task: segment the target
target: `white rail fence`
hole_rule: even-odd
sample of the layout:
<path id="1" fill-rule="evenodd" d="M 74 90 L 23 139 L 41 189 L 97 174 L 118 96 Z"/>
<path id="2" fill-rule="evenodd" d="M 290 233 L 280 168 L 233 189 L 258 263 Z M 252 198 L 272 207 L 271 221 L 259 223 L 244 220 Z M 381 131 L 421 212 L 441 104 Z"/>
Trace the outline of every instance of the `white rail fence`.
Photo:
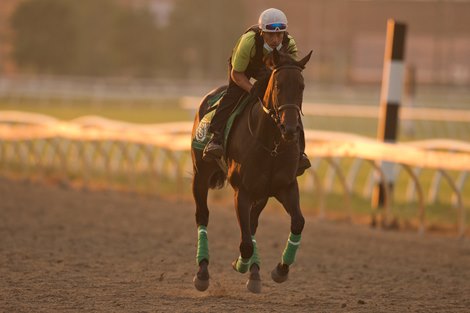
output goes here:
<path id="1" fill-rule="evenodd" d="M 21 105 L 25 99 L 33 99 L 41 103 L 51 102 L 69 104 L 75 100 L 85 100 L 95 104 L 108 100 L 127 102 L 131 100 L 153 100 L 167 97 L 178 98 L 185 94 L 182 105 L 189 109 L 195 109 L 201 99 L 201 95 L 215 87 L 227 83 L 223 80 L 203 81 L 171 80 L 163 79 L 136 79 L 117 77 L 104 78 L 42 75 L 38 76 L 20 75 L 16 76 L 0 76 L 0 96 L 6 104 L 15 105 Z M 409 138 L 427 138 L 442 137 L 466 140 L 470 137 L 470 110 L 464 109 L 448 109 L 447 105 L 443 103 L 440 108 L 431 108 L 416 106 L 403 106 L 400 111 L 400 119 L 403 123 L 402 132 Z M 323 103 L 304 103 L 303 113 L 316 117 L 333 118 L 347 117 L 358 121 L 358 127 L 363 119 L 375 120 L 378 115 L 379 106 Z M 451 90 L 450 94 L 462 94 L 450 101 L 454 101 L 458 107 L 467 108 L 464 104 L 469 93 L 456 90 Z M 352 131 L 340 123 L 333 129 L 341 131 Z M 340 88 L 333 92 L 341 94 L 349 91 Z M 336 123 L 327 123 L 330 127 Z"/>
<path id="2" fill-rule="evenodd" d="M 400 137 L 417 138 L 425 139 L 429 138 L 442 137 L 462 140 L 468 140 L 470 137 L 470 110 L 466 109 L 456 109 L 409 106 L 404 105 L 400 109 L 400 122 L 404 124 L 400 129 Z M 341 118 L 346 118 L 354 123 L 354 130 L 347 130 L 356 132 L 366 127 L 363 123 L 364 120 L 371 122 L 375 121 L 379 115 L 379 107 L 370 105 L 344 104 L 322 103 L 315 103 L 303 102 L 303 115 L 318 118 L 325 118 L 329 120 L 328 125 L 322 125 L 327 130 L 345 131 L 348 127 L 339 122 Z M 182 107 L 191 110 L 195 110 L 199 107 L 200 97 L 194 97 L 186 96 L 182 98 Z M 377 126 L 373 126 L 375 131 Z"/>
<path id="3" fill-rule="evenodd" d="M 131 188 L 137 188 L 143 176 L 152 190 L 162 190 L 169 187 L 158 183 L 164 180 L 172 180 L 178 194 L 182 192 L 191 174 L 191 159 L 189 154 L 192 123 L 188 122 L 147 125 L 140 125 L 114 121 L 94 116 L 83 117 L 66 123 L 44 115 L 3 110 L 0 114 L 0 173 L 15 172 L 26 177 L 39 174 L 46 177 L 53 171 L 55 177 L 67 185 L 78 178 L 84 186 L 93 183 L 94 176 L 101 175 L 110 186 L 117 179 L 121 179 Z M 464 236 L 466 229 L 466 207 L 463 202 L 463 194 L 470 169 L 470 144 L 465 142 L 439 139 L 399 144 L 386 144 L 353 134 L 306 130 L 307 153 L 312 159 L 313 166 L 301 181 L 303 191 L 314 193 L 318 200 L 319 217 L 325 216 L 325 196 L 333 187 L 335 179 L 339 181 L 344 199 L 344 206 L 352 217 L 351 199 L 355 187 L 360 184 L 359 169 L 369 165 L 369 174 L 363 189 L 363 196 L 370 197 L 378 176 L 382 182 L 390 181 L 378 164 L 382 161 L 392 162 L 395 166 L 394 176 L 407 173 L 407 201 L 417 201 L 419 225 L 419 231 L 424 233 L 426 226 L 426 204 L 435 202 L 442 184 L 447 183 L 453 191 L 453 204 L 458 213 L 457 229 L 460 236 Z M 392 190 L 386 190 L 385 206 L 380 216 L 385 225 L 392 214 Z M 423 170 L 433 170 L 433 180 L 426 194 L 419 176 Z M 328 163 L 326 175 L 322 178 L 317 171 L 321 161 Z M 354 160 L 346 170 L 340 163 L 342 159 Z"/>

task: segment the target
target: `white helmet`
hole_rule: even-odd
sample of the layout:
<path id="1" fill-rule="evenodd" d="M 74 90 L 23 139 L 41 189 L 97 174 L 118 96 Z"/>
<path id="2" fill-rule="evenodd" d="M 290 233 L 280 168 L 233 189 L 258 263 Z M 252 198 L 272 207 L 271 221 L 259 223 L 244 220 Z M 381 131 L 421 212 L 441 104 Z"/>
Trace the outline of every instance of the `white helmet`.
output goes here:
<path id="1" fill-rule="evenodd" d="M 287 18 L 285 14 L 281 10 L 273 8 L 269 8 L 261 13 L 258 23 L 260 29 L 264 32 L 282 32 L 287 30 Z"/>

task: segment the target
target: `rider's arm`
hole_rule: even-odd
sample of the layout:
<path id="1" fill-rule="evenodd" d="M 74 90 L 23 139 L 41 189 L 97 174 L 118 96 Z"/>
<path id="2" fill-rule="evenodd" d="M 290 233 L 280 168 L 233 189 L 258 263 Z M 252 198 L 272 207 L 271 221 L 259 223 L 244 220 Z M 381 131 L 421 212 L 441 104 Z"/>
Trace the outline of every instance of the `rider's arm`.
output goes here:
<path id="1" fill-rule="evenodd" d="M 244 73 L 245 72 L 239 72 L 232 69 L 231 73 L 231 77 L 234 82 L 240 87 L 245 90 L 245 91 L 250 92 L 252 85 L 249 80 Z"/>
<path id="2" fill-rule="evenodd" d="M 246 78 L 245 72 L 247 68 L 251 58 L 253 57 L 255 52 L 254 48 L 255 44 L 255 36 L 254 32 L 248 32 L 242 35 L 233 51 L 232 57 L 231 59 L 232 69 L 230 73 L 232 79 L 239 87 L 248 92 L 252 89 L 252 85 L 247 77 Z"/>

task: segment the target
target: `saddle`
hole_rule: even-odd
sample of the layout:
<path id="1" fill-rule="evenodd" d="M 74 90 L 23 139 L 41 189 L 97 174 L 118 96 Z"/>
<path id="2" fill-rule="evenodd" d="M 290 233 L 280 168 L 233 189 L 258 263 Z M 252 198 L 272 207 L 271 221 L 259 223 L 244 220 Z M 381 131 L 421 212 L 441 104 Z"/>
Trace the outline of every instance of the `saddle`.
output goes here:
<path id="1" fill-rule="evenodd" d="M 192 149 L 203 150 L 212 137 L 212 133 L 209 132 L 209 126 L 222 97 L 226 94 L 227 86 L 223 86 L 216 89 L 205 97 L 202 102 L 199 113 L 200 119 L 193 137 L 192 140 Z M 251 99 L 248 94 L 242 95 L 227 121 L 224 132 L 223 140 L 224 148 L 234 122 L 238 116 L 242 113 L 244 109 Z"/>

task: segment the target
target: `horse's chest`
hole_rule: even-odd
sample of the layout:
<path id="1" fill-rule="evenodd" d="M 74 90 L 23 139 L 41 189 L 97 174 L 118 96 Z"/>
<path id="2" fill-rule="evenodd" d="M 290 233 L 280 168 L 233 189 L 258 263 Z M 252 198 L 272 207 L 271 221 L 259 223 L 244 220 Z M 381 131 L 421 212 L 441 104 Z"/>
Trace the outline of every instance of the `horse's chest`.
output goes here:
<path id="1" fill-rule="evenodd" d="M 275 194 L 280 190 L 290 185 L 295 180 L 295 176 L 297 165 L 295 161 L 291 162 L 287 160 L 278 158 L 274 158 L 258 163 L 256 166 L 252 165 L 247 167 L 239 166 L 234 166 L 229 176 L 231 184 L 235 187 L 243 186 L 247 190 L 255 197 L 260 197 L 271 196 Z"/>
<path id="2" fill-rule="evenodd" d="M 288 166 L 287 168 L 287 166 L 280 169 L 283 169 L 275 172 L 272 172 L 267 183 L 267 186 L 269 186 L 269 193 L 271 194 L 276 192 L 281 189 L 286 187 L 289 186 L 296 177 L 295 172 L 296 174 L 296 167 Z"/>

